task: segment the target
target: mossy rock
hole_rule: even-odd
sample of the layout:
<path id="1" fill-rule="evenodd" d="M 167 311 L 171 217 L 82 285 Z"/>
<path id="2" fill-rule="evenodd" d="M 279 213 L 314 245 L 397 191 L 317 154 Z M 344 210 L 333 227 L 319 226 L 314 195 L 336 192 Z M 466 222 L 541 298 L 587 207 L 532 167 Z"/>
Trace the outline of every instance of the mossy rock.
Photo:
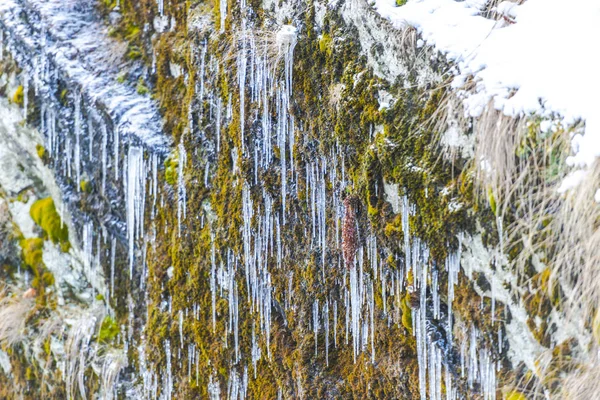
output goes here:
<path id="1" fill-rule="evenodd" d="M 48 198 L 37 200 L 31 207 L 30 214 L 35 223 L 41 227 L 47 237 L 54 243 L 58 243 L 64 246 L 68 244 L 68 227 L 62 223 L 60 216 L 56 210 L 53 198 L 49 197 Z"/>

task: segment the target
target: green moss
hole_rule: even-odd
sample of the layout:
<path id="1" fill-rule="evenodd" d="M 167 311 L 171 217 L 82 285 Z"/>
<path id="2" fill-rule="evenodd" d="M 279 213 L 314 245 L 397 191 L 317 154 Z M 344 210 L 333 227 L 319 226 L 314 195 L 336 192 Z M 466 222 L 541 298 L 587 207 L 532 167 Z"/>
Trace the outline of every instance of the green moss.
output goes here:
<path id="1" fill-rule="evenodd" d="M 36 144 L 36 150 L 37 154 L 40 159 L 44 160 L 46 153 L 45 147 L 40 144 Z"/>
<path id="2" fill-rule="evenodd" d="M 141 29 L 137 26 L 132 24 L 127 26 L 124 33 L 125 39 L 126 41 L 131 42 L 136 41 L 134 40 L 140 39 L 139 38 L 141 34 Z"/>
<path id="3" fill-rule="evenodd" d="M 142 57 L 142 50 L 137 46 L 133 45 L 128 48 L 127 57 L 128 58 L 131 60 L 136 60 Z"/>
<path id="4" fill-rule="evenodd" d="M 54 285 L 55 281 L 54 275 L 51 272 L 47 271 L 45 272 L 44 272 L 42 276 L 42 280 L 44 284 L 46 287 Z"/>
<path id="5" fill-rule="evenodd" d="M 505 397 L 503 398 L 506 400 L 527 400 L 527 397 L 523 394 L 517 391 L 512 391 L 508 393 L 507 393 Z"/>
<path id="6" fill-rule="evenodd" d="M 333 51 L 332 44 L 333 46 L 333 41 L 330 35 L 326 33 L 324 33 L 319 41 L 319 49 L 321 53 L 325 53 L 330 57 Z"/>
<path id="7" fill-rule="evenodd" d="M 90 193 L 92 190 L 92 183 L 84 179 L 83 178 L 80 182 L 79 187 L 80 185 L 80 191 L 83 193 Z"/>
<path id="8" fill-rule="evenodd" d="M 121 72 L 117 77 L 117 82 L 121 84 L 122 84 L 126 81 L 127 77 L 127 72 Z"/>
<path id="9" fill-rule="evenodd" d="M 165 170 L 165 181 L 170 185 L 176 185 L 178 180 L 178 160 L 172 157 L 168 157 L 164 162 Z"/>
<path id="10" fill-rule="evenodd" d="M 488 200 L 490 207 L 491 210 L 494 215 L 497 215 L 497 208 L 496 201 L 495 197 L 491 188 L 489 188 L 488 191 Z"/>
<path id="11" fill-rule="evenodd" d="M 28 239 L 22 239 L 20 242 L 20 246 L 22 250 L 22 259 L 24 264 L 32 268 L 32 270 L 43 268 L 43 263 L 42 259 L 43 253 L 43 239 L 39 238 L 30 238 Z"/>
<path id="12" fill-rule="evenodd" d="M 12 102 L 20 106 L 23 106 L 24 102 L 24 89 L 22 85 L 19 85 L 16 90 L 12 97 Z"/>
<path id="13" fill-rule="evenodd" d="M 412 311 L 410 305 L 410 294 L 406 292 L 406 295 L 402 298 L 401 302 L 402 318 L 402 324 L 407 331 L 412 335 Z"/>
<path id="14" fill-rule="evenodd" d="M 50 355 L 51 353 L 51 341 L 49 337 L 48 339 L 44 340 L 43 344 L 43 348 L 46 355 Z"/>
<path id="15" fill-rule="evenodd" d="M 48 198 L 37 200 L 31 207 L 30 214 L 35 223 L 41 227 L 45 234 L 52 242 L 61 244 L 68 248 L 68 227 L 62 223 L 60 216 L 56 210 L 53 199 L 49 197 Z"/>
<path id="16" fill-rule="evenodd" d="M 118 325 L 116 321 L 110 316 L 106 316 L 102 322 L 100 330 L 98 336 L 98 343 L 109 343 L 119 334 L 120 330 Z"/>
<path id="17" fill-rule="evenodd" d="M 399 7 L 405 5 L 407 2 L 407 0 L 396 0 L 396 6 Z"/>
<path id="18" fill-rule="evenodd" d="M 67 101 L 68 94 L 68 90 L 69 89 L 65 88 L 61 90 L 60 95 L 60 102 L 64 105 L 66 105 Z"/>
<path id="19" fill-rule="evenodd" d="M 145 95 L 149 93 L 150 93 L 150 89 L 146 86 L 144 79 L 141 77 L 140 77 L 137 82 L 136 89 L 137 93 L 141 95 Z"/>

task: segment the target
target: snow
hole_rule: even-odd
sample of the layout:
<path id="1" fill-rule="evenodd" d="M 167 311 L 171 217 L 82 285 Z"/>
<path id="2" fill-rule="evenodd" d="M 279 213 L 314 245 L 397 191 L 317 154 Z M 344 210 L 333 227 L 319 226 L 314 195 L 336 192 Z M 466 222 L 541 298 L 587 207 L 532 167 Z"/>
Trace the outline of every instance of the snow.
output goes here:
<path id="1" fill-rule="evenodd" d="M 482 16 L 487 0 L 468 0 L 460 2 L 452 0 L 409 0 L 405 6 L 395 7 L 395 0 L 375 0 L 375 7 L 381 16 L 387 19 L 397 28 L 415 27 L 424 41 L 442 53 L 457 66 L 453 87 L 459 91 L 468 77 L 473 76 L 477 87 L 473 93 L 464 93 L 464 104 L 469 115 L 477 118 L 489 104 L 510 117 L 534 114 L 549 118 L 559 116 L 567 126 L 581 120 L 586 122 L 584 133 L 573 137 L 573 156 L 568 158 L 567 163 L 578 168 L 589 167 L 600 154 L 600 118 L 596 112 L 600 107 L 600 101 L 597 94 L 600 90 L 600 78 L 595 70 L 600 53 L 595 42 L 600 35 L 600 3 L 589 0 L 573 0 L 567 3 L 559 0 L 529 0 L 520 5 L 505 1 L 499 4 L 495 10 L 500 17 L 498 21 Z M 566 187 L 575 187 L 582 176 L 576 175 L 573 179 L 567 178 Z"/>

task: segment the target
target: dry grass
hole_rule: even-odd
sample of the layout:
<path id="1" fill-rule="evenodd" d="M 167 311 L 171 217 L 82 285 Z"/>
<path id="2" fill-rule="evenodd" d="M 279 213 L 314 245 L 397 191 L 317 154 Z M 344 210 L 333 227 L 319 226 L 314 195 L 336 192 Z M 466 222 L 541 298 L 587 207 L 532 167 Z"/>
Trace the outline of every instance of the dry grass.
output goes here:
<path id="1" fill-rule="evenodd" d="M 407 24 L 405 28 L 400 31 L 400 42 L 401 50 L 404 54 L 412 57 L 416 56 L 417 50 L 417 46 L 418 34 L 417 29 L 413 26 Z"/>
<path id="2" fill-rule="evenodd" d="M 480 203 L 494 208 L 498 223 L 499 245 L 505 254 L 511 254 L 508 268 L 520 274 L 524 283 L 528 280 L 527 271 L 535 260 L 542 268 L 549 267 L 550 273 L 547 294 L 552 299 L 554 288 L 559 284 L 561 291 L 559 310 L 565 322 L 579 330 L 573 352 L 569 357 L 568 368 L 553 361 L 552 347 L 538 359 L 538 370 L 527 376 L 527 381 L 518 382 L 517 387 L 530 398 L 552 398 L 585 399 L 596 398 L 600 390 L 600 370 L 598 356 L 600 336 L 600 208 L 593 198 L 600 185 L 600 161 L 588 169 L 586 178 L 573 190 L 565 194 L 559 193 L 558 188 L 569 171 L 564 162 L 570 151 L 570 135 L 582 127 L 574 126 L 569 128 L 559 127 L 553 132 L 541 132 L 537 122 L 529 118 L 510 118 L 498 111 L 490 104 L 480 117 L 471 121 L 462 117 L 462 102 L 454 90 L 447 92 L 431 122 L 437 132 L 445 132 L 452 124 L 463 132 L 469 132 L 471 126 L 475 145 L 473 165 L 476 193 Z M 472 94 L 474 87 L 471 81 L 462 90 Z M 452 160 L 457 156 L 450 148 L 445 154 Z"/>
<path id="3" fill-rule="evenodd" d="M 583 367 L 581 367 L 566 375 L 562 382 L 562 386 L 558 396 L 555 398 L 560 398 L 566 400 L 593 399 L 597 399 L 600 394 L 600 363 L 596 355 L 593 360 Z"/>
<path id="4" fill-rule="evenodd" d="M 121 351 L 117 350 L 113 350 L 106 353 L 103 357 L 101 377 L 101 391 L 102 399 L 107 400 L 112 400 L 115 396 L 115 386 L 120 372 L 127 365 L 127 360 L 126 355 Z"/>
<path id="5" fill-rule="evenodd" d="M 594 200 L 594 195 L 600 187 L 600 162 L 597 161 L 589 170 L 587 176 L 579 186 L 562 197 L 561 206 L 556 213 L 552 225 L 552 239 L 555 244 L 555 251 L 553 255 L 553 268 L 561 284 L 567 293 L 565 297 L 565 310 L 568 318 L 591 320 L 600 303 L 600 232 L 599 228 L 600 216 L 600 207 Z"/>
<path id="6" fill-rule="evenodd" d="M 93 315 L 85 315 L 75 322 L 69 331 L 65 346 L 65 353 L 66 358 L 65 375 L 66 390 L 69 398 L 75 398 L 75 394 L 78 388 L 79 394 L 82 398 L 86 398 L 85 381 L 85 372 L 95 354 L 95 349 L 90 345 L 91 339 L 96 327 L 97 317 Z"/>
<path id="7" fill-rule="evenodd" d="M 12 225 L 12 220 L 7 203 L 4 199 L 0 197 L 0 263 L 10 263 L 14 262 L 15 256 L 19 253 L 16 249 L 16 240 L 14 236 L 14 229 Z"/>
<path id="8" fill-rule="evenodd" d="M 283 60 L 287 51 L 287 45 L 279 42 L 278 35 L 279 31 L 282 27 L 274 26 L 270 28 L 266 28 L 247 30 L 239 30 L 232 35 L 232 41 L 224 57 L 225 63 L 240 62 L 240 58 L 245 57 L 248 63 L 248 68 L 250 68 L 250 62 L 253 56 L 260 60 L 266 65 L 269 72 L 273 73 Z M 295 42 L 291 47 L 295 47 Z"/>
<path id="9" fill-rule="evenodd" d="M 35 305 L 35 300 L 30 298 L 23 298 L 20 296 L 9 296 L 5 287 L 0 290 L 0 344 L 8 346 L 13 346 L 24 340 L 26 336 L 26 322 Z"/>

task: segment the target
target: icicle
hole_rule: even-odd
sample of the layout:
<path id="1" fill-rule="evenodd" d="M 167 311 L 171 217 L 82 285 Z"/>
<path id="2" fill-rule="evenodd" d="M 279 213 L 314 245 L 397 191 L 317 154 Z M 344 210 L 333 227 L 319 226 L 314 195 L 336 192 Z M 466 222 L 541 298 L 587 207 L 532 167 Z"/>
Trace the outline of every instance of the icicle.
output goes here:
<path id="1" fill-rule="evenodd" d="M 333 316 L 334 340 L 334 347 L 337 348 L 337 300 L 334 300 Z"/>
<path id="2" fill-rule="evenodd" d="M 219 10 L 220 14 L 220 33 L 224 33 L 225 31 L 225 23 L 227 15 L 227 0 L 219 0 L 219 4 L 220 8 Z"/>
<path id="3" fill-rule="evenodd" d="M 234 339 L 235 357 L 236 363 L 240 361 L 241 355 L 240 356 L 239 339 L 239 304 L 238 294 L 237 283 L 234 283 L 233 306 L 234 312 L 233 325 Z M 233 275 L 232 278 L 233 281 Z"/>
<path id="4" fill-rule="evenodd" d="M 242 40 L 242 47 L 240 55 L 238 55 L 238 74 L 239 96 L 239 103 L 240 123 L 241 153 L 244 154 L 245 145 L 244 142 L 245 114 L 245 89 L 246 83 L 247 61 L 247 55 L 246 40 Z"/>
<path id="5" fill-rule="evenodd" d="M 207 50 L 207 43 L 206 38 L 203 43 L 203 46 L 201 56 L 200 77 L 200 90 L 198 94 L 201 101 L 204 97 L 204 88 L 205 66 L 205 62 Z"/>
<path id="6" fill-rule="evenodd" d="M 405 268 L 406 278 L 411 268 L 411 260 L 410 235 L 409 212 L 410 207 L 407 196 L 403 196 L 402 211 L 402 226 L 404 237 Z"/>
<path id="7" fill-rule="evenodd" d="M 320 327 L 319 318 L 319 312 L 318 299 L 316 299 L 313 304 L 313 331 L 315 343 L 315 357 L 317 356 L 318 352 L 318 332 Z"/>
<path id="8" fill-rule="evenodd" d="M 213 333 L 216 329 L 216 290 L 217 292 L 216 283 L 216 252 L 214 238 L 214 233 L 211 233 L 211 266 L 210 283 L 212 306 L 212 321 Z"/>
<path id="9" fill-rule="evenodd" d="M 84 263 L 85 273 L 88 279 L 92 278 L 93 247 L 93 224 L 90 222 L 86 222 L 84 225 L 82 239 L 83 243 L 83 247 Z"/>
<path id="10" fill-rule="evenodd" d="M 356 263 L 350 267 L 350 291 L 351 321 L 351 329 L 353 338 L 354 358 L 354 362 L 356 362 L 356 358 L 361 348 L 361 325 L 360 321 L 362 301 L 361 286 L 359 282 L 359 279 L 356 268 Z"/>
<path id="11" fill-rule="evenodd" d="M 113 135 L 113 139 L 114 161 L 115 175 L 115 179 L 118 180 L 119 178 L 119 131 L 118 127 L 115 127 L 114 130 Z"/>
<path id="12" fill-rule="evenodd" d="M 217 149 L 216 151 L 218 155 L 220 151 L 221 126 L 222 112 L 222 101 L 220 97 L 217 99 L 216 106 L 215 127 L 215 133 L 217 141 Z"/>
<path id="13" fill-rule="evenodd" d="M 26 71 L 24 71 L 23 74 L 23 115 L 26 123 L 27 118 L 28 106 L 29 81 L 29 77 Z"/>
<path id="14" fill-rule="evenodd" d="M 180 310 L 178 316 L 179 314 L 179 326 L 180 344 L 180 348 L 183 348 L 183 312 L 184 311 Z"/>
<path id="15" fill-rule="evenodd" d="M 431 289 L 433 304 L 433 318 L 437 320 L 440 316 L 440 302 L 438 282 L 438 273 L 437 269 L 432 271 L 432 282 Z"/>
<path id="16" fill-rule="evenodd" d="M 111 239 L 111 247 L 110 254 L 111 252 L 110 271 L 110 283 L 111 281 L 110 296 L 112 297 L 114 293 L 114 285 L 115 267 L 116 245 L 116 238 L 114 237 L 112 238 Z"/>
<path id="17" fill-rule="evenodd" d="M 261 357 L 261 351 L 259 346 L 258 345 L 256 337 L 255 329 L 255 325 L 253 325 L 252 334 L 252 342 L 251 355 L 254 373 L 254 377 L 256 380 L 257 374 L 257 364 Z"/>
<path id="18" fill-rule="evenodd" d="M 103 122 L 101 125 L 102 141 L 101 159 L 102 171 L 102 193 L 104 196 L 105 192 L 107 175 L 107 159 L 108 155 L 107 153 L 108 139 L 108 135 L 106 126 Z"/>
<path id="19" fill-rule="evenodd" d="M 74 100 L 75 104 L 74 132 L 75 134 L 75 152 L 74 157 L 76 177 L 76 189 L 78 193 L 80 190 L 81 184 L 81 147 L 80 140 L 82 127 L 81 126 L 82 121 L 81 108 L 81 93 L 77 93 Z"/>
<path id="20" fill-rule="evenodd" d="M 369 294 L 369 306 L 370 322 L 371 326 L 370 328 L 371 350 L 371 360 L 372 364 L 375 364 L 375 347 L 374 343 L 375 333 L 375 327 L 374 320 L 375 308 L 374 291 L 373 282 L 371 279 L 370 283 Z"/>
<path id="21" fill-rule="evenodd" d="M 130 279 L 133 275 L 133 269 L 135 254 L 134 255 L 135 240 L 142 237 L 142 231 L 144 210 L 145 188 L 145 175 L 143 155 L 143 151 L 140 147 L 130 146 L 127 159 L 126 204 L 127 228 L 129 252 Z"/>
<path id="22" fill-rule="evenodd" d="M 325 303 L 323 312 L 324 316 L 325 341 L 326 359 L 326 365 L 329 366 L 328 360 L 329 348 L 329 303 L 327 300 Z"/>
<path id="23" fill-rule="evenodd" d="M 179 152 L 178 169 L 178 206 L 177 210 L 178 222 L 178 236 L 181 237 L 181 220 L 186 218 L 186 203 L 187 199 L 185 182 L 184 173 L 184 168 L 187 161 L 187 156 L 182 135 L 181 140 L 178 148 Z"/>
<path id="24" fill-rule="evenodd" d="M 167 365 L 166 366 L 166 373 L 164 377 L 163 388 L 162 392 L 164 395 L 166 400 L 172 400 L 173 381 L 171 359 L 171 351 L 170 342 L 167 338 L 165 341 L 165 353 Z"/>

